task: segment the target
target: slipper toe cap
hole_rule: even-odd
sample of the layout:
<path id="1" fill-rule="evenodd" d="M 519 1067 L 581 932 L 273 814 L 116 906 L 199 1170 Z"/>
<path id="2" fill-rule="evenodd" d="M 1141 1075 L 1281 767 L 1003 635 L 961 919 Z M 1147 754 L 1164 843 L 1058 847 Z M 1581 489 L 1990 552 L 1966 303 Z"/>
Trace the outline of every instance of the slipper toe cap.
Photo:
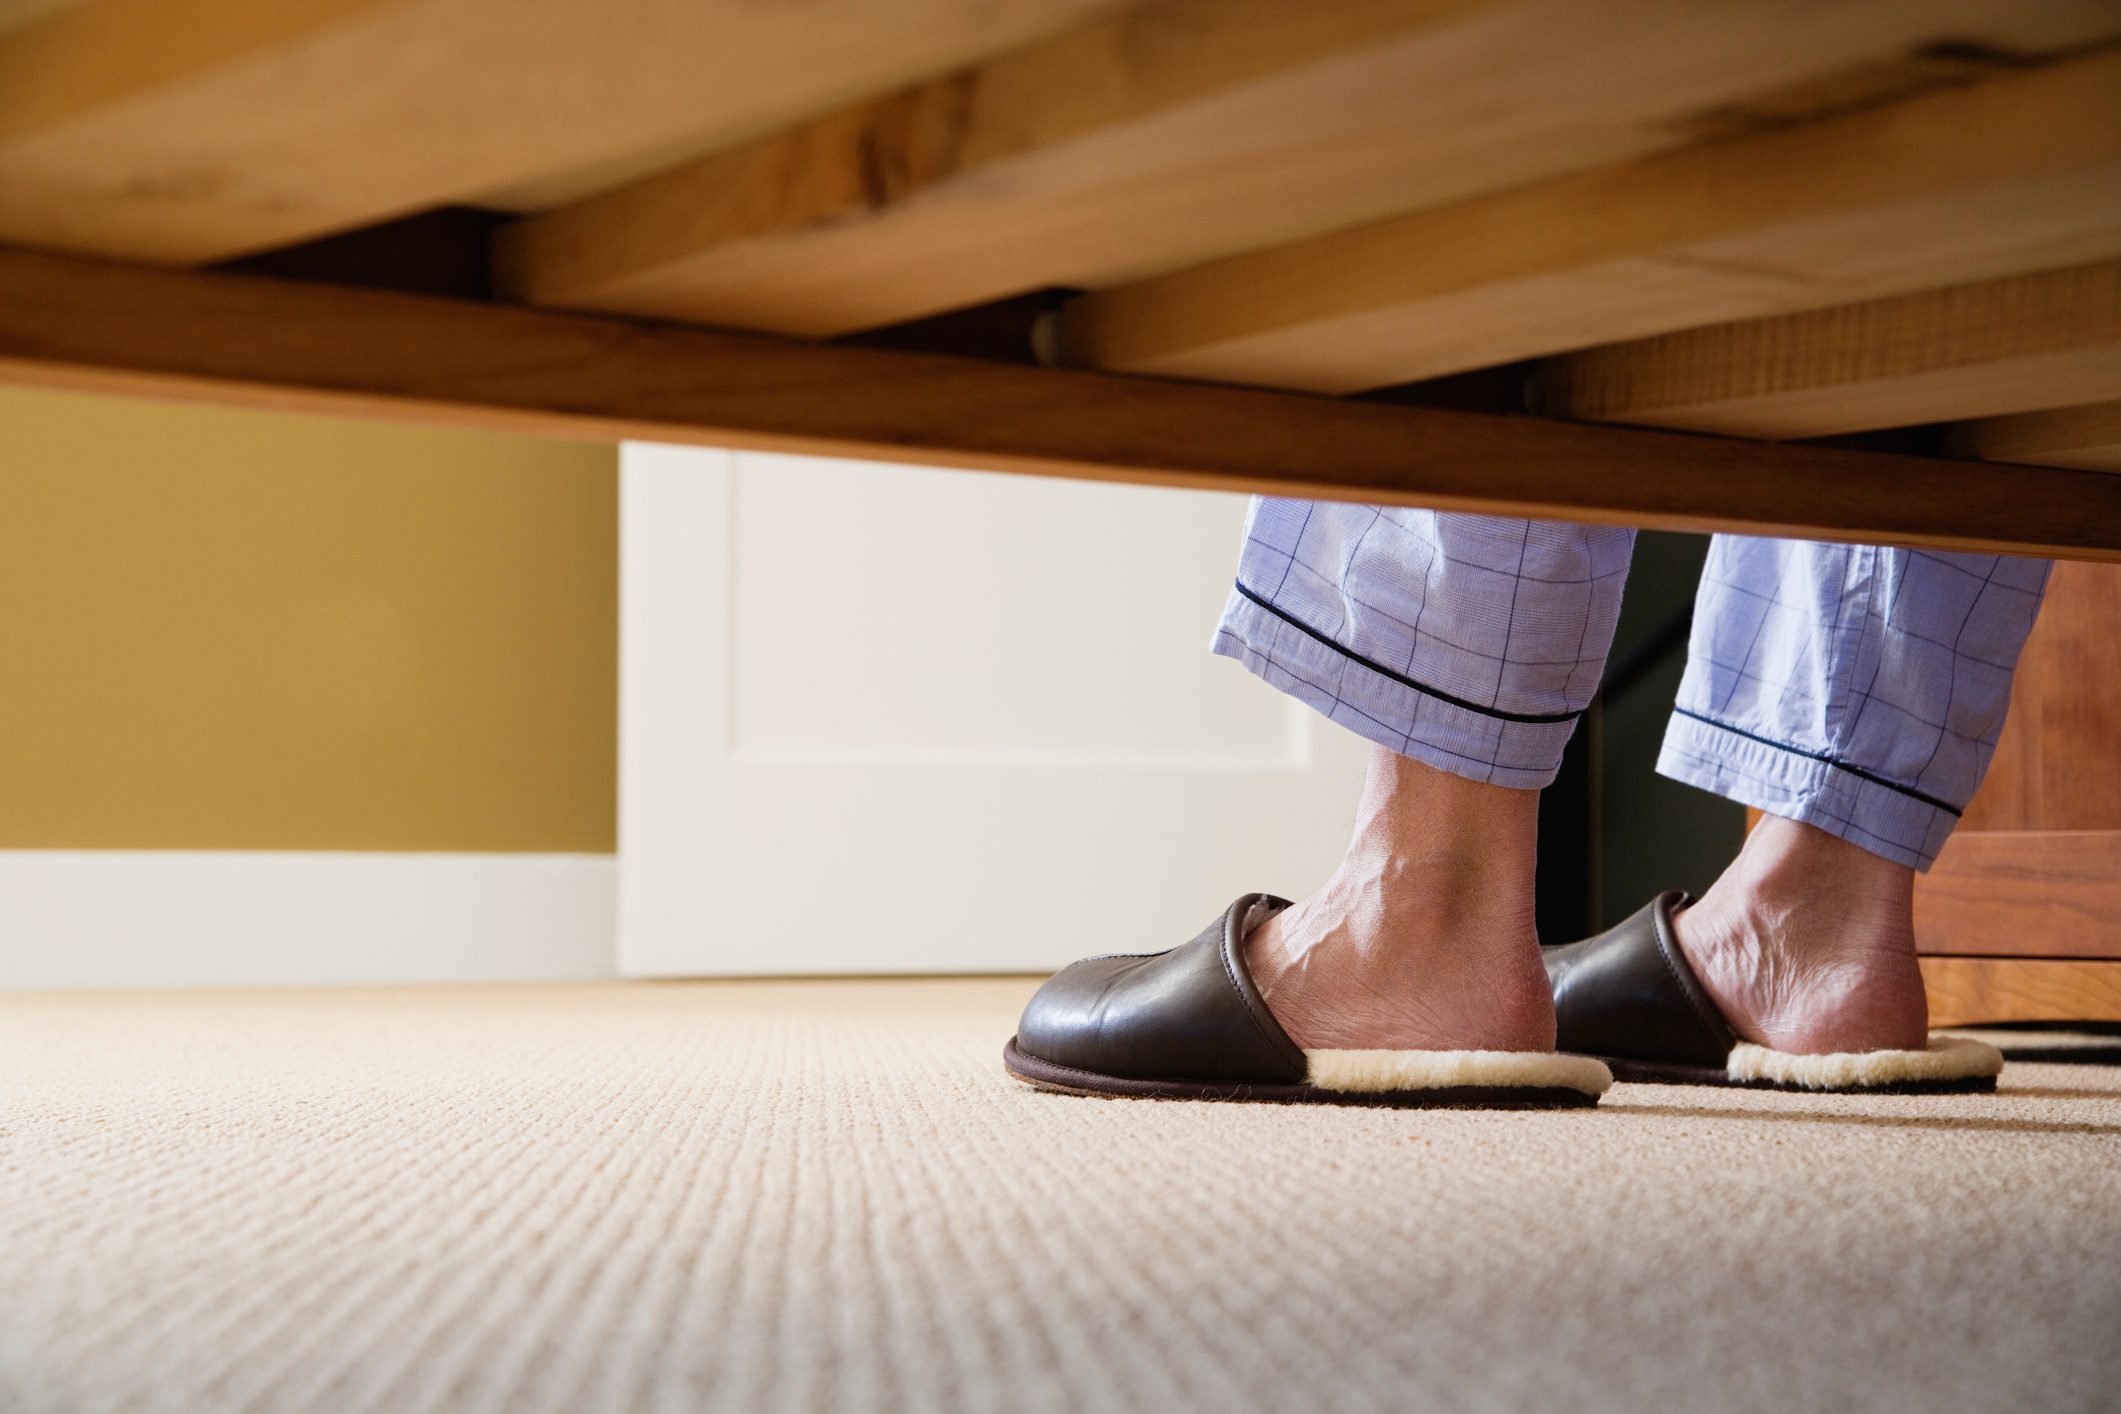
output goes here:
<path id="1" fill-rule="evenodd" d="M 1162 953 L 1092 957 L 1069 966 L 1043 984 L 1024 1010 L 1015 1044 L 1023 1053 L 1047 1062 L 1105 1076 L 1232 1083 L 1301 1083 L 1306 1059 L 1275 1022 L 1249 979 L 1240 950 L 1244 926 L 1254 905 L 1272 896 L 1246 895 L 1191 941 Z"/>
<path id="2" fill-rule="evenodd" d="M 1111 1001 L 1115 982 L 1128 970 L 1126 965 L 1139 959 L 1101 957 L 1083 960 L 1066 967 L 1042 984 L 1025 1008 L 1018 1025 L 1017 1046 L 1027 1054 L 1058 1064 L 1086 1070 L 1108 1070 L 1107 1062 L 1124 1047 L 1130 1019 L 1124 1006 L 1116 1013 Z"/>

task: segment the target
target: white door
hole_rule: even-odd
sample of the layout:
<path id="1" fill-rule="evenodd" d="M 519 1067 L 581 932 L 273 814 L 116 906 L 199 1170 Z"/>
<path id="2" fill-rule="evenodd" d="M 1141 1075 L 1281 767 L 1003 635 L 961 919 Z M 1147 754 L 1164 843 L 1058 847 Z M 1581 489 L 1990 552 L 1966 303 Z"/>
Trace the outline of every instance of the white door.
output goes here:
<path id="1" fill-rule="evenodd" d="M 1345 844 L 1361 763 L 1356 741 L 1205 649 L 1236 565 L 1244 503 L 1235 496 L 630 443 L 622 451 L 620 968 L 631 976 L 1044 970 L 1092 951 L 1151 951 L 1184 940 L 1241 891 L 1303 891 L 1323 878 Z"/>

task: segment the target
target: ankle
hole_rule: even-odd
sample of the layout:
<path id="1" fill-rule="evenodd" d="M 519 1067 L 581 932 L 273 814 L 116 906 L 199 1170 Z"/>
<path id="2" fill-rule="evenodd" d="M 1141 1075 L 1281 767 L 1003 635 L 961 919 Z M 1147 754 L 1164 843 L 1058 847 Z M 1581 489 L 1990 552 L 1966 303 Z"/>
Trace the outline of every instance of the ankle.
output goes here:
<path id="1" fill-rule="evenodd" d="M 1811 826 L 1769 815 L 1750 833 L 1738 859 L 1710 892 L 1724 891 L 1728 903 L 1741 905 L 1749 912 L 1769 914 L 1810 913 L 1841 916 L 1849 926 L 1827 931 L 1821 938 L 1858 946 L 1912 947 L 1913 870 Z"/>
<path id="2" fill-rule="evenodd" d="M 1351 846 L 1339 867 L 1320 889 L 1255 931 L 1247 946 L 1247 960 L 1274 1014 L 1297 1043 L 1308 1048 L 1551 1050 L 1555 1018 L 1533 924 L 1533 859 L 1536 846 L 1536 795 L 1463 780 L 1381 749 L 1373 754 Z"/>
<path id="3" fill-rule="evenodd" d="M 1336 967 L 1380 974 L 1429 971 L 1485 955 L 1535 949 L 1536 794 L 1474 783 L 1379 748 L 1373 754 L 1350 845 L 1332 876 L 1292 911 L 1287 923 L 1287 945 L 1333 941 Z M 1440 941 L 1449 940 L 1450 958 L 1431 956 Z"/>
<path id="4" fill-rule="evenodd" d="M 1520 913 L 1530 919 L 1536 865 L 1537 793 L 1477 783 L 1377 747 L 1373 752 L 1351 842 L 1327 889 L 1349 897 L 1368 896 L 1386 916 L 1450 925 Z"/>

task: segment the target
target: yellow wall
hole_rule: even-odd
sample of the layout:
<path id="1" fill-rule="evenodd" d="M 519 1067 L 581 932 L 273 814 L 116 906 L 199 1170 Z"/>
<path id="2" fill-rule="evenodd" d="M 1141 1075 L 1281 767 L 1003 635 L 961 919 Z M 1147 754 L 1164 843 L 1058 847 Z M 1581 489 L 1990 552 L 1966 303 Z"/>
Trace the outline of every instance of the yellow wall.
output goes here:
<path id="1" fill-rule="evenodd" d="M 616 470 L 614 449 L 312 417 L 0 388 L 0 847 L 551 851 L 610 851 L 614 838 L 616 651 Z"/>

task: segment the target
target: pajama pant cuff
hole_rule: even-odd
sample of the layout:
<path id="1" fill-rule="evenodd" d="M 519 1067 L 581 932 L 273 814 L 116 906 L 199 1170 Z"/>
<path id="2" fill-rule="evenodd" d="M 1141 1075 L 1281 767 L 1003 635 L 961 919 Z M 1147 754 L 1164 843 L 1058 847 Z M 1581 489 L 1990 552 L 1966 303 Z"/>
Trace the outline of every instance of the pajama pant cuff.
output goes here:
<path id="1" fill-rule="evenodd" d="M 1959 818 L 1956 810 L 1862 773 L 1860 769 L 1815 756 L 1800 748 L 1760 739 L 1741 730 L 1675 711 L 1670 720 L 1657 767 L 1660 774 L 1778 816 L 1816 827 L 1904 866 L 1927 872 Z"/>
<path id="2" fill-rule="evenodd" d="M 1374 664 L 1305 632 L 1233 590 L 1211 647 L 1214 653 L 1234 659 L 1270 685 L 1377 745 L 1470 780 L 1520 789 L 1541 789 L 1553 781 L 1576 720 L 1525 721 L 1456 703 L 1379 664 Z"/>

